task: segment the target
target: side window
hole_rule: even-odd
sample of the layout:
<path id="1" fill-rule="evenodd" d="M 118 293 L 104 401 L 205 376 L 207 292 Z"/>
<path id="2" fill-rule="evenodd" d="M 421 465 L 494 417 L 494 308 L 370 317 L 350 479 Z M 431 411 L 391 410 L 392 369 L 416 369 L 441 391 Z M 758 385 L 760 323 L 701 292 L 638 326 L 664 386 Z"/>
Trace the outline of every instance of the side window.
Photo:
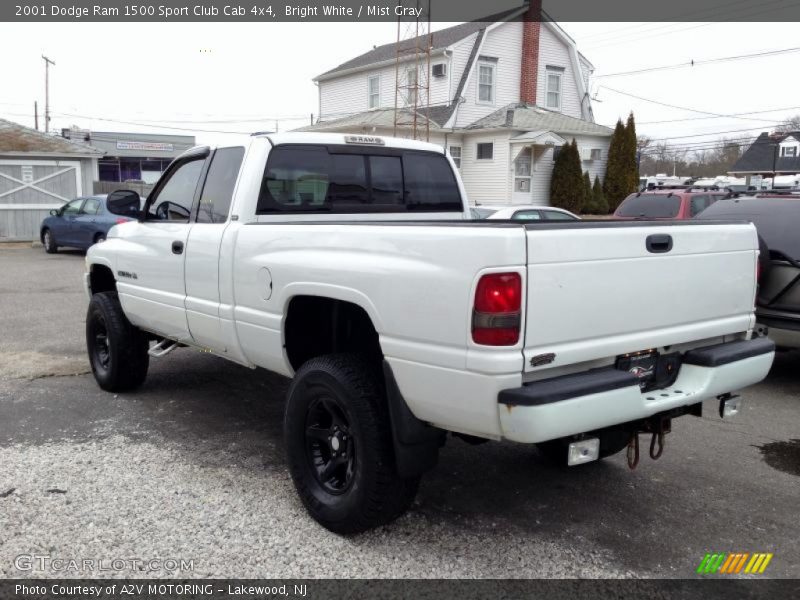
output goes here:
<path id="1" fill-rule="evenodd" d="M 518 211 L 513 214 L 512 220 L 541 220 L 542 216 L 538 210 L 521 210 L 523 211 Z"/>
<path id="2" fill-rule="evenodd" d="M 78 214 L 81 206 L 84 201 L 84 198 L 79 198 L 69 202 L 69 203 L 65 205 L 62 212 L 62 216 L 69 216 Z"/>
<path id="3" fill-rule="evenodd" d="M 99 207 L 100 209 L 101 202 L 98 198 L 89 197 L 86 201 L 81 210 L 81 214 L 93 215 L 97 214 Z"/>
<path id="4" fill-rule="evenodd" d="M 277 147 L 270 154 L 259 200 L 258 210 L 269 212 L 285 210 L 319 210 L 324 206 L 329 184 L 329 156 L 325 148 L 296 146 L 298 147 Z"/>
<path id="5" fill-rule="evenodd" d="M 214 155 L 208 171 L 200 199 L 197 217 L 197 223 L 222 223 L 226 221 L 228 216 L 235 186 L 244 154 L 244 148 L 240 147 L 218 149 Z"/>
<path id="6" fill-rule="evenodd" d="M 709 204 L 709 197 L 706 195 L 698 195 L 692 197 L 690 201 L 690 215 L 692 218 L 704 210 Z"/>
<path id="7" fill-rule="evenodd" d="M 188 222 L 197 186 L 205 159 L 195 159 L 180 165 L 170 174 L 168 179 L 157 192 L 148 209 L 147 220 Z"/>
<path id="8" fill-rule="evenodd" d="M 576 218 L 569 214 L 551 210 L 544 210 L 543 213 L 545 220 L 576 220 Z"/>

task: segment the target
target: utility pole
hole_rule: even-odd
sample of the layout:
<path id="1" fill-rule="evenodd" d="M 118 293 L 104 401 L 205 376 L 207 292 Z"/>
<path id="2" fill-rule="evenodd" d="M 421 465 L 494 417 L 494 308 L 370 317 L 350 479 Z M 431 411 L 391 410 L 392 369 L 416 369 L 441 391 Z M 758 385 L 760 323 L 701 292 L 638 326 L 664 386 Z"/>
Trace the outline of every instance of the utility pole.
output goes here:
<path id="1" fill-rule="evenodd" d="M 34 100 L 34 112 L 35 124 L 35 128 L 38 132 L 39 128 L 38 107 L 38 102 Z"/>
<path id="2" fill-rule="evenodd" d="M 45 114 L 44 118 L 45 124 L 45 133 L 49 132 L 50 115 L 49 102 L 49 66 L 52 64 L 54 67 L 56 63 L 44 55 L 42 55 L 42 58 L 45 62 L 45 90 L 46 94 L 45 103 Z"/>

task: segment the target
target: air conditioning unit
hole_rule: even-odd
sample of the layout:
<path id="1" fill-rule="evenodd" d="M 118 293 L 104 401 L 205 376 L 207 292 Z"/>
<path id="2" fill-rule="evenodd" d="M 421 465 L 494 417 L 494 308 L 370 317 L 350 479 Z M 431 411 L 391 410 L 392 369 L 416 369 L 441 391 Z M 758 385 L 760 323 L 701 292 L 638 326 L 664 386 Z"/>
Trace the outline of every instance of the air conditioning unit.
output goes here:
<path id="1" fill-rule="evenodd" d="M 433 65 L 432 66 L 432 77 L 444 77 L 446 74 L 446 63 L 438 63 Z"/>

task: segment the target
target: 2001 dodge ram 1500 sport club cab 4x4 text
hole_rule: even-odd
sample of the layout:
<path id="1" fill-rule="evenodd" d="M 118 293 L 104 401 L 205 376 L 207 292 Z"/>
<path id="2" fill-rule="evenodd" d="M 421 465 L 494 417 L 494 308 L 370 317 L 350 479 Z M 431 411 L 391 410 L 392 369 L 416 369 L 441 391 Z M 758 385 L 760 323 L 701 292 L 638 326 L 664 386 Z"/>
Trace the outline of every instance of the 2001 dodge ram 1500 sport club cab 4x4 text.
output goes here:
<path id="1" fill-rule="evenodd" d="M 236 362 L 293 377 L 285 409 L 284 434 L 290 472 L 301 500 L 314 519 L 335 532 L 356 532 L 391 521 L 411 505 L 422 473 L 434 466 L 447 431 L 471 442 L 502 439 L 537 445 L 546 454 L 572 466 L 629 449 L 629 464 L 638 461 L 638 433 L 652 434 L 651 455 L 658 457 L 673 417 L 700 413 L 703 400 L 719 398 L 722 415 L 735 414 L 739 400 L 731 393 L 763 379 L 771 366 L 775 348 L 767 338 L 753 338 L 758 242 L 753 225 L 734 222 L 472 221 L 457 169 L 440 147 L 416 141 L 336 134 L 288 133 L 254 135 L 245 146 L 194 148 L 173 161 L 149 196 L 138 220 L 112 227 L 106 241 L 88 250 L 85 283 L 90 299 L 86 325 L 88 352 L 96 381 L 106 391 L 132 390 L 145 380 L 150 356 L 160 356 L 181 345 L 194 346 Z M 127 215 L 140 209 L 136 192 L 120 191 L 108 196 L 107 205 Z"/>

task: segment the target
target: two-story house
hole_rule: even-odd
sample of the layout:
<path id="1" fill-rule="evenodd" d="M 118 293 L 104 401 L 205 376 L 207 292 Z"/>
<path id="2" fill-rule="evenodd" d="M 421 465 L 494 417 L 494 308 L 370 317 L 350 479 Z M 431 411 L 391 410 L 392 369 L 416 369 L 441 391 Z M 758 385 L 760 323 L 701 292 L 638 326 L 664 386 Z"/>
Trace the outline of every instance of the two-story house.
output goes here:
<path id="1" fill-rule="evenodd" d="M 588 85 L 593 66 L 577 49 L 575 41 L 541 11 L 541 0 L 532 0 L 529 4 L 487 22 L 469 22 L 431 33 L 430 70 L 410 53 L 397 52 L 396 43 L 379 46 L 314 78 L 319 90 L 319 118 L 315 124 L 301 129 L 306 130 L 392 135 L 395 130 L 395 88 L 399 87 L 404 94 L 413 93 L 417 81 L 426 81 L 428 107 L 417 107 L 418 129 L 427 124 L 431 142 L 445 146 L 459 168 L 472 204 L 547 204 L 555 156 L 561 146 L 575 138 L 578 144 L 584 170 L 603 179 L 612 129 L 594 123 Z M 397 127 L 396 135 L 410 138 L 412 129 L 408 125 Z"/>

